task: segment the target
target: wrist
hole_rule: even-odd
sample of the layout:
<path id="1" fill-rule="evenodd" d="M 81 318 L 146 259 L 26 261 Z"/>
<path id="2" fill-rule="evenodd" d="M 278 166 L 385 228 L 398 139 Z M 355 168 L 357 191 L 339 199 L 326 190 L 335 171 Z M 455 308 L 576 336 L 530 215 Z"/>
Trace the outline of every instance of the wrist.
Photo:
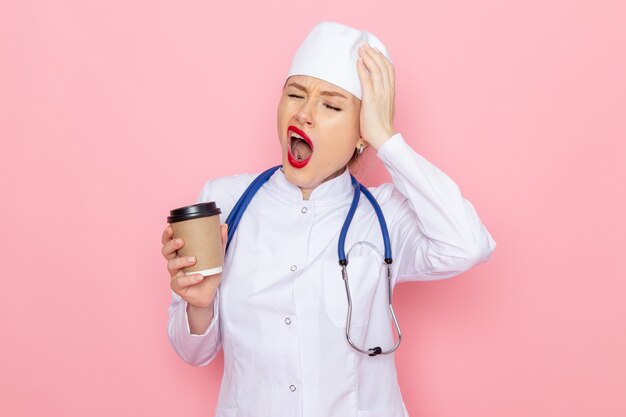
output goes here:
<path id="1" fill-rule="evenodd" d="M 190 314 L 205 314 L 213 311 L 214 307 L 214 302 L 212 302 L 207 306 L 198 306 L 188 303 L 187 306 L 187 313 Z"/>
<path id="2" fill-rule="evenodd" d="M 390 139 L 397 133 L 395 130 L 391 129 L 391 130 L 382 131 L 382 132 L 373 137 L 371 141 L 369 139 L 367 142 L 378 151 L 380 147 Z"/>

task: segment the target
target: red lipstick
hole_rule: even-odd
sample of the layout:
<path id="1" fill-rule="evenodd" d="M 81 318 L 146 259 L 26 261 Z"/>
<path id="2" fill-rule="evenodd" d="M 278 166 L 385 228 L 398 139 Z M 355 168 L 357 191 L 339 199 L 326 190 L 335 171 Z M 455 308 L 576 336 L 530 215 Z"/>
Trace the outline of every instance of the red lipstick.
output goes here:
<path id="1" fill-rule="evenodd" d="M 302 168 L 307 165 L 313 153 L 314 148 L 312 142 L 306 133 L 305 133 L 300 129 L 290 124 L 287 131 L 288 135 L 290 141 L 288 149 L 288 160 L 291 165 L 296 168 Z M 300 136 L 308 145 L 311 149 L 311 155 L 304 160 L 300 160 L 295 157 L 292 152 L 291 136 L 291 132 L 293 132 Z"/>

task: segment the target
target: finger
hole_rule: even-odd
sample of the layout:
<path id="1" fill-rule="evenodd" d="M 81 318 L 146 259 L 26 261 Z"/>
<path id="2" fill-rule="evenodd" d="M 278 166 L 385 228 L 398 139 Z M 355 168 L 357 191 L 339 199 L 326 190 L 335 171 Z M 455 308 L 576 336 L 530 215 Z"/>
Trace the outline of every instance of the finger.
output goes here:
<path id="1" fill-rule="evenodd" d="M 389 60 L 381 51 L 376 48 L 371 48 L 374 52 L 376 59 L 384 69 L 382 72 L 384 81 L 384 86 L 385 90 L 390 94 L 391 102 L 391 118 L 393 119 L 395 116 L 395 102 L 394 98 L 395 94 L 395 70 L 393 66 Z"/>
<path id="2" fill-rule="evenodd" d="M 171 225 L 168 224 L 168 225 L 164 230 L 162 234 L 162 244 L 164 245 L 172 238 L 173 234 L 173 230 L 171 226 Z"/>
<path id="3" fill-rule="evenodd" d="M 387 90 L 390 95 L 391 103 L 391 118 L 393 119 L 395 116 L 395 70 L 392 63 L 379 51 L 381 61 L 387 70 L 385 72 L 387 77 L 386 81 L 388 90 Z"/>
<path id="4" fill-rule="evenodd" d="M 386 60 L 386 63 L 389 69 L 390 78 L 391 86 L 391 90 L 393 95 L 392 102 L 392 121 L 395 117 L 395 111 L 396 107 L 395 98 L 396 85 L 395 78 L 395 68 L 392 63 L 388 60 Z"/>
<path id="5" fill-rule="evenodd" d="M 221 227 L 221 237 L 223 250 L 223 254 L 225 254 L 225 250 L 228 239 L 228 224 L 222 224 Z"/>
<path id="6" fill-rule="evenodd" d="M 384 58 L 384 62 L 386 65 L 388 70 L 389 78 L 391 85 L 392 88 L 395 92 L 395 68 L 393 64 L 392 64 L 390 60 L 383 56 Z"/>
<path id="7" fill-rule="evenodd" d="M 225 245 L 228 239 L 228 224 L 223 224 L 219 227 L 221 227 L 221 233 L 222 243 Z"/>
<path id="8" fill-rule="evenodd" d="M 389 69 L 387 65 L 387 59 L 381 51 L 376 48 L 372 48 L 373 54 L 372 54 L 374 59 L 377 63 L 381 69 L 381 73 L 385 84 L 388 88 L 392 88 L 390 78 Z"/>
<path id="9" fill-rule="evenodd" d="M 168 261 L 167 267 L 170 272 L 172 276 L 174 275 L 184 268 L 190 266 L 195 265 L 196 261 L 195 257 L 191 256 L 186 257 L 176 257 Z"/>
<path id="10" fill-rule="evenodd" d="M 381 69 L 374 59 L 373 55 L 374 53 L 366 43 L 361 52 L 361 56 L 365 65 L 369 72 L 370 77 L 372 80 L 372 88 L 377 91 L 379 87 L 383 81 L 382 76 Z"/>
<path id="11" fill-rule="evenodd" d="M 200 274 L 194 274 L 192 275 L 186 275 L 178 276 L 171 280 L 171 287 L 175 292 L 179 292 L 181 290 L 191 286 L 197 284 L 202 281 L 204 277 Z"/>
<path id="12" fill-rule="evenodd" d="M 168 241 L 162 248 L 161 252 L 165 259 L 168 260 L 175 258 L 177 256 L 176 251 L 180 249 L 184 246 L 184 241 L 180 238 L 176 238 Z"/>
<path id="13" fill-rule="evenodd" d="M 371 94 L 372 86 L 372 81 L 370 76 L 361 57 L 357 61 L 357 71 L 361 82 L 362 90 L 362 96 L 368 96 Z"/>

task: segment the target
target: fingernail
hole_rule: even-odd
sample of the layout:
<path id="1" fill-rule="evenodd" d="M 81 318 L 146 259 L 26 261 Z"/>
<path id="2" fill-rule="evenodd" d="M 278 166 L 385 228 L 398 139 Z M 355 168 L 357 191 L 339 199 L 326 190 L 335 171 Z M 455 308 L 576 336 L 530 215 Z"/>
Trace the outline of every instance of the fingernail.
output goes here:
<path id="1" fill-rule="evenodd" d="M 188 257 L 187 258 L 187 262 L 193 262 L 195 261 L 195 257 L 194 256 L 190 256 Z"/>
<path id="2" fill-rule="evenodd" d="M 175 243 L 178 245 L 182 243 L 182 239 L 178 238 L 177 238 Z"/>
<path id="3" fill-rule="evenodd" d="M 194 275 L 193 279 L 195 280 L 193 281 L 201 281 L 204 277 L 201 275 Z"/>

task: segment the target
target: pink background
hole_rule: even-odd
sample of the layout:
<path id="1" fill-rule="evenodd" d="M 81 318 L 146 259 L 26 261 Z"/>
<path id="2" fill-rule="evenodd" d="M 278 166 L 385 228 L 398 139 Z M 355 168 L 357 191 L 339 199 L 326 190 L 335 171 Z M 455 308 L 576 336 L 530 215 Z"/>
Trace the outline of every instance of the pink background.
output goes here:
<path id="1" fill-rule="evenodd" d="M 169 209 L 193 202 L 206 178 L 242 172 L 256 172 L 280 161 L 275 126 L 276 105 L 291 56 L 312 25 L 322 20 L 334 20 L 372 31 L 388 46 L 397 69 L 397 127 L 416 150 L 451 176 L 474 206 L 499 245 L 491 261 L 451 280 L 401 285 L 394 298 L 406 338 L 396 358 L 406 405 L 413 417 L 626 416 L 626 318 L 624 257 L 626 248 L 626 55 L 625 2 L 616 0 L 502 2 L 493 0 L 417 2 L 377 1 L 262 2 L 76 1 L 7 1 L 0 2 L 0 186 L 2 274 L 0 292 L 0 416 L 211 416 L 215 405 L 223 364 L 221 356 L 206 368 L 191 368 L 176 356 L 166 337 L 167 308 L 170 300 L 169 276 L 160 253 L 160 237 Z M 388 178 L 381 163 L 371 154 L 359 174 L 370 186 Z"/>

